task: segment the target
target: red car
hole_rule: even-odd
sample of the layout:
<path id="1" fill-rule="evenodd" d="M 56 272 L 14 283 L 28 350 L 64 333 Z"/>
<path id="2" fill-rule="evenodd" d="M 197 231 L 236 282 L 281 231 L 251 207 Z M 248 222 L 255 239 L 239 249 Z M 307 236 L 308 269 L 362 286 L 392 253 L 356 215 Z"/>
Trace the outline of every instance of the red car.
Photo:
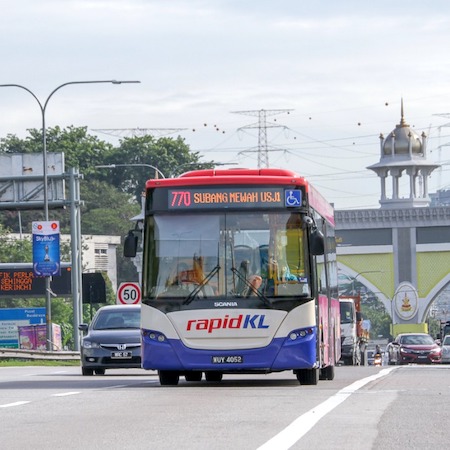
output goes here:
<path id="1" fill-rule="evenodd" d="M 393 342 L 389 343 L 386 349 L 388 353 L 388 362 L 390 366 L 396 364 L 398 365 L 412 363 L 428 364 L 435 363 L 441 363 L 442 349 L 429 334 L 423 333 L 402 333 L 397 336 Z"/>

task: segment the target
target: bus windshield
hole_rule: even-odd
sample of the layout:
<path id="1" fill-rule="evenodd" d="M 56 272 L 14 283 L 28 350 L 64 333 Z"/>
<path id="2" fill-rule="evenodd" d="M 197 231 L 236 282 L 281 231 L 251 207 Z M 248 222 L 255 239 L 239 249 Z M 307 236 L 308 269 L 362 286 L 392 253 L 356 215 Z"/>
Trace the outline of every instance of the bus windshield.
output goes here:
<path id="1" fill-rule="evenodd" d="M 143 280 L 144 296 L 150 299 L 171 298 L 185 302 L 203 298 L 235 298 L 257 296 L 263 299 L 275 298 L 309 297 L 311 293 L 310 284 L 310 273 L 307 256 L 307 246 L 301 213 L 279 212 L 242 212 L 236 213 L 224 211 L 223 213 L 154 215 L 149 217 L 146 223 L 146 260 L 144 264 Z"/>

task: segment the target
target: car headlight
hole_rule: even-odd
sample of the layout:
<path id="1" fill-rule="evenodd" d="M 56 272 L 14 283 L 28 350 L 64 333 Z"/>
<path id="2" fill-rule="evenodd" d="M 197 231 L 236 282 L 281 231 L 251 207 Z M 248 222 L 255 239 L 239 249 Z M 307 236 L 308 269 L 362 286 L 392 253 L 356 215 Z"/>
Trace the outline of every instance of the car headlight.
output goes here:
<path id="1" fill-rule="evenodd" d="M 442 350 L 440 349 L 442 348 L 434 348 L 436 349 L 432 349 L 430 352 L 430 354 L 440 354 Z"/>
<path id="2" fill-rule="evenodd" d="M 84 340 L 83 343 L 83 348 L 88 349 L 94 348 L 98 348 L 101 346 L 96 342 L 91 341 L 87 340 Z"/>
<path id="3" fill-rule="evenodd" d="M 409 354 L 413 352 L 411 350 L 406 348 L 400 347 L 400 353 L 405 354 Z"/>

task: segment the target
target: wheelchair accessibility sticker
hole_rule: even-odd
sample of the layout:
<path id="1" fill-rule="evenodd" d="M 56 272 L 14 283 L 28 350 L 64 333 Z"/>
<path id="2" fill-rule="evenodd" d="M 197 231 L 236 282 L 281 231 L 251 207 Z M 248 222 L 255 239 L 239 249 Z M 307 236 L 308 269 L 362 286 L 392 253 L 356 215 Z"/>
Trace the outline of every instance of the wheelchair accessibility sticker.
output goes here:
<path id="1" fill-rule="evenodd" d="M 301 190 L 286 190 L 285 193 L 285 206 L 288 207 L 300 207 L 301 205 Z"/>

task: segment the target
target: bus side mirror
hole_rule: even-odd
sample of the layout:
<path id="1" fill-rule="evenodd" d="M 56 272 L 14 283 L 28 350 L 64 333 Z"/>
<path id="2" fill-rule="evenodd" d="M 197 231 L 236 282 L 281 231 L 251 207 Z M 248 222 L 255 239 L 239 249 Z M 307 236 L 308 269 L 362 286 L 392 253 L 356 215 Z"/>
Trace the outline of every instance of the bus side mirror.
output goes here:
<path id="1" fill-rule="evenodd" d="M 124 257 L 135 257 L 137 253 L 138 242 L 138 238 L 134 233 L 132 230 L 130 230 L 124 240 L 124 252 L 123 250 Z"/>
<path id="2" fill-rule="evenodd" d="M 316 256 L 325 254 L 324 253 L 324 237 L 322 233 L 316 228 L 311 232 L 310 237 L 310 248 L 311 254 Z"/>

